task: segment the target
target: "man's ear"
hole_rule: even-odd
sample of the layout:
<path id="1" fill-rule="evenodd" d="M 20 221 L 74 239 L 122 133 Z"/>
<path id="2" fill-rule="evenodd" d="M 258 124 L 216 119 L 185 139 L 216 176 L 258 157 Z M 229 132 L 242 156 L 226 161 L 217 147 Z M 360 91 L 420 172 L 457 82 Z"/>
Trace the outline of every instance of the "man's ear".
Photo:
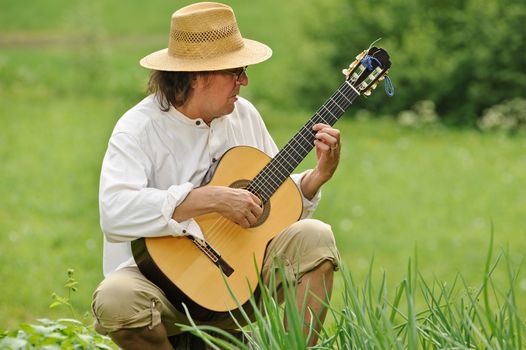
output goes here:
<path id="1" fill-rule="evenodd" d="M 191 83 L 191 87 L 194 89 L 205 88 L 209 86 L 211 79 L 212 74 L 208 72 L 200 72 L 196 74 L 195 74 L 193 78 Z"/>

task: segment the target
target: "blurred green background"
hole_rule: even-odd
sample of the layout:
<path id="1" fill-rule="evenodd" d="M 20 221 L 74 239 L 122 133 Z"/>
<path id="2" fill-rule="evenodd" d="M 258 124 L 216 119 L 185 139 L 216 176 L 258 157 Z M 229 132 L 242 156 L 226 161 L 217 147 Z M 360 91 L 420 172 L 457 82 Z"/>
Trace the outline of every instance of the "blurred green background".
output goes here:
<path id="1" fill-rule="evenodd" d="M 332 224 L 344 262 L 359 278 L 365 274 L 374 255 L 374 274 L 385 272 L 392 287 L 405 275 L 408 259 L 418 253 L 421 272 L 448 281 L 460 272 L 470 285 L 480 283 L 490 235 L 494 231 L 496 248 L 508 246 L 512 260 L 519 266 L 526 250 L 526 125 L 524 31 L 525 5 L 517 1 L 393 1 L 384 4 L 361 1 L 327 0 L 322 3 L 296 0 L 255 2 L 239 1 L 227 2 L 234 7 L 243 36 L 267 43 L 275 51 L 271 61 L 249 68 L 250 85 L 242 91 L 260 110 L 279 146 L 285 143 L 342 80 L 341 70 L 372 42 L 381 37 L 379 44 L 389 50 L 393 63 L 391 74 L 396 91 L 393 99 L 386 96 L 381 85 L 371 97 L 358 102 L 337 126 L 342 132 L 343 152 L 339 171 L 326 187 L 316 217 Z M 98 223 L 98 176 L 107 141 L 117 119 L 145 95 L 148 72 L 137 64 L 140 57 L 166 46 L 171 13 L 190 1 L 54 0 L 0 1 L 0 309 L 0 330 L 40 317 L 64 316 L 64 310 L 48 309 L 53 291 L 63 295 L 67 268 L 74 268 L 80 290 L 71 298 L 78 311 L 88 311 L 92 291 L 102 278 L 102 235 Z M 517 280 L 519 302 L 525 310 L 526 278 L 522 273 Z M 312 156 L 300 168 L 313 166 Z"/>

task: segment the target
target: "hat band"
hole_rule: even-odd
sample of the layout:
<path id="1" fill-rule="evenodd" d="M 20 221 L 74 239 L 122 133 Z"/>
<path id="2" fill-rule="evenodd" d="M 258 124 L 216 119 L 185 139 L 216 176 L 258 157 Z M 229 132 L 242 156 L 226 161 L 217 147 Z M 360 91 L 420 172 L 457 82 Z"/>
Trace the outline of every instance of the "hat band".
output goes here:
<path id="1" fill-rule="evenodd" d="M 238 29 L 236 24 L 231 24 L 233 25 L 226 26 L 216 30 L 212 30 L 203 32 L 192 32 L 177 30 L 173 30 L 171 33 L 171 38 L 177 42 L 196 43 L 208 42 L 223 39 L 238 33 Z"/>
<path id="2" fill-rule="evenodd" d="M 191 59 L 205 59 L 240 50 L 244 47 L 244 42 L 235 23 L 221 28 L 220 29 L 201 32 L 192 32 L 177 30 L 172 30 L 170 35 L 172 40 L 169 43 L 169 54 L 175 57 Z"/>

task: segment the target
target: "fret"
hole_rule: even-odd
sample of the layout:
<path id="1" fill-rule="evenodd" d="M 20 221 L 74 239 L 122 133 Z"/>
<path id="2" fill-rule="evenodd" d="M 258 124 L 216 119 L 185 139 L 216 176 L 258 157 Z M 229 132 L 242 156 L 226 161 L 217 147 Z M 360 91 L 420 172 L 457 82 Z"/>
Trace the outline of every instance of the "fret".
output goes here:
<path id="1" fill-rule="evenodd" d="M 338 94 L 339 92 L 341 96 L 344 97 L 345 100 L 347 100 L 349 105 L 352 104 L 352 101 L 348 99 L 346 95 L 341 93 L 339 90 L 337 90 Z"/>
<path id="2" fill-rule="evenodd" d="M 346 110 L 342 107 L 338 104 L 338 103 L 334 101 L 332 97 L 330 97 L 330 101 L 339 108 L 342 112 L 343 114 Z"/>

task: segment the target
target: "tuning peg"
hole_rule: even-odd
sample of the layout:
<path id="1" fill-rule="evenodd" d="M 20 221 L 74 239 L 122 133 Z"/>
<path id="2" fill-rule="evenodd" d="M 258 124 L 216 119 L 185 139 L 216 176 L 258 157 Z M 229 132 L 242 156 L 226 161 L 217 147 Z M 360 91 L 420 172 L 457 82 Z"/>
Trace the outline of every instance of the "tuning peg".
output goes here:
<path id="1" fill-rule="evenodd" d="M 384 72 L 383 73 L 378 80 L 381 81 L 383 81 L 386 77 L 387 75 L 388 77 L 389 70 L 387 70 Z"/>
<path id="2" fill-rule="evenodd" d="M 367 54 L 367 50 L 362 51 L 360 54 L 359 53 L 356 57 L 356 60 L 361 61 L 362 58 Z"/>
<path id="3" fill-rule="evenodd" d="M 373 90 L 377 87 L 378 83 L 379 82 L 375 82 L 374 84 L 370 86 L 367 90 L 363 92 L 363 95 L 368 96 L 370 96 Z"/>
<path id="4" fill-rule="evenodd" d="M 342 72 L 343 75 L 348 76 L 350 72 L 349 69 L 343 69 Z"/>

